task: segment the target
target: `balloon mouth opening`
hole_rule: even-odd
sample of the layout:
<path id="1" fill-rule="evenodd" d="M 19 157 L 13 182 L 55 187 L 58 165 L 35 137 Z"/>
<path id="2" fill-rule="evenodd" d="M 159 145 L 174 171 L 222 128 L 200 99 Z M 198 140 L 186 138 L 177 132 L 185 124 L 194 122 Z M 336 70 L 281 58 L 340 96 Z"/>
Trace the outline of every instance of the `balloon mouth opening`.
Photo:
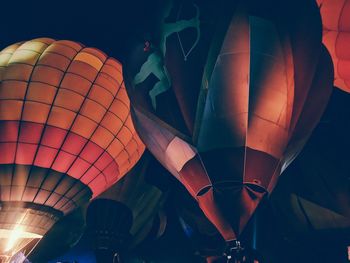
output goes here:
<path id="1" fill-rule="evenodd" d="M 211 186 L 207 186 L 203 188 L 197 193 L 197 197 L 199 197 L 204 195 L 213 187 Z"/>

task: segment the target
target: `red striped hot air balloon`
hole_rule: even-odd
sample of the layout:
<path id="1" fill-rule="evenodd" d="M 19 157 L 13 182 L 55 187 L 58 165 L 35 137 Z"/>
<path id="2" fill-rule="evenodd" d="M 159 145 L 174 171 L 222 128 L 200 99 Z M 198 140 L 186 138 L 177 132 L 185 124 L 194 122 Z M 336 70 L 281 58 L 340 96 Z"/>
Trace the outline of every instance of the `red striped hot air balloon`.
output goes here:
<path id="1" fill-rule="evenodd" d="M 240 249 L 238 239 L 263 197 L 273 189 L 281 172 L 295 157 L 300 151 L 322 115 L 332 90 L 333 74 L 331 58 L 321 42 L 322 27 L 317 5 L 312 1 L 245 0 L 227 1 L 223 0 L 213 4 L 196 1 L 169 1 L 162 2 L 162 12 L 159 16 L 158 26 L 147 41 L 135 43 L 129 57 L 124 73 L 127 89 L 130 96 L 135 126 L 147 147 L 162 164 L 182 183 L 197 202 L 204 213 L 226 240 L 229 248 Z"/>
<path id="2" fill-rule="evenodd" d="M 73 41 L 56 41 L 45 37 L 11 45 L 0 52 L 0 240 L 0 255 L 9 256 L 33 239 L 42 237 L 59 218 L 100 193 L 119 180 L 137 162 L 144 150 L 144 146 L 134 130 L 129 111 L 129 100 L 123 83 L 121 63 L 94 48 L 89 48 Z"/>
<path id="3" fill-rule="evenodd" d="M 335 72 L 335 76 L 334 85 L 339 88 L 347 92 L 350 92 L 350 47 L 349 49 L 350 41 L 350 0 L 317 0 L 319 5 L 323 24 L 323 42 L 332 56 Z"/>

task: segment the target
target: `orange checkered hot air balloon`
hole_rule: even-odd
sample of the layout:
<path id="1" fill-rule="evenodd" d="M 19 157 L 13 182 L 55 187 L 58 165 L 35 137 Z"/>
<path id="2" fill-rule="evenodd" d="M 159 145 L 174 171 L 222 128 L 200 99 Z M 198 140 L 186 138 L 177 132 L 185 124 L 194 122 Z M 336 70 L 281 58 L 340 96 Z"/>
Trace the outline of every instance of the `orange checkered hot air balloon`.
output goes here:
<path id="1" fill-rule="evenodd" d="M 350 0 L 317 0 L 319 5 L 322 18 L 323 28 L 323 41 L 331 55 L 333 60 L 335 75 L 334 85 L 339 88 L 347 92 L 350 92 L 350 50 L 349 46 L 350 40 Z"/>
<path id="2" fill-rule="evenodd" d="M 144 150 L 144 146 L 135 131 L 129 112 L 129 102 L 122 76 L 122 66 L 117 60 L 108 57 L 102 52 L 94 48 L 89 48 L 72 41 L 57 41 L 47 38 L 42 38 L 14 44 L 1 51 L 0 56 L 0 240 L 0 255 L 6 259 L 34 239 L 39 240 L 61 216 L 68 213 L 84 202 L 97 195 L 119 180 L 139 159 Z"/>

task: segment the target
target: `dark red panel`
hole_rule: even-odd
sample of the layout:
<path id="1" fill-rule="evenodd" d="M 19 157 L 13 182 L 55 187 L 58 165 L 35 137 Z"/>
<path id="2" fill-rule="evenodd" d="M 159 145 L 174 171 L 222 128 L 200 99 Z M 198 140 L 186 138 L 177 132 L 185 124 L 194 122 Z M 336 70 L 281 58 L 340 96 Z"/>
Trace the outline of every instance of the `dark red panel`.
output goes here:
<path id="1" fill-rule="evenodd" d="M 50 168 L 52 165 L 56 155 L 58 151 L 59 150 L 51 148 L 44 146 L 40 146 L 34 163 L 37 166 L 46 168 Z"/>
<path id="2" fill-rule="evenodd" d="M 15 142 L 17 141 L 18 131 L 19 122 L 17 121 L 1 121 L 0 124 L 0 142 Z"/>
<path id="3" fill-rule="evenodd" d="M 52 167 L 52 169 L 63 173 L 66 173 L 69 168 L 73 162 L 76 158 L 77 157 L 73 155 L 62 151 L 60 151 Z"/>
<path id="4" fill-rule="evenodd" d="M 0 143 L 0 163 L 3 164 L 7 164 L 12 163 L 14 162 L 16 147 L 16 143 Z"/>
<path id="5" fill-rule="evenodd" d="M 87 139 L 80 136 L 71 132 L 70 132 L 67 137 L 62 147 L 63 150 L 70 153 L 77 155 L 78 155 L 86 143 Z"/>
<path id="6" fill-rule="evenodd" d="M 65 130 L 50 126 L 46 126 L 42 140 L 41 144 L 52 147 L 57 149 L 61 147 L 62 144 L 67 133 Z"/>
<path id="7" fill-rule="evenodd" d="M 95 165 L 98 169 L 103 170 L 109 163 L 113 161 L 113 158 L 105 151 L 97 161 L 95 164 Z"/>
<path id="8" fill-rule="evenodd" d="M 85 173 L 81 179 L 81 181 L 85 184 L 89 184 L 101 171 L 96 168 L 96 167 L 93 166 L 89 168 L 86 173 Z"/>
<path id="9" fill-rule="evenodd" d="M 42 130 L 44 126 L 43 124 L 34 123 L 26 122 L 21 122 L 20 131 L 19 141 L 22 142 L 33 143 L 38 144 L 42 133 Z"/>
<path id="10" fill-rule="evenodd" d="M 16 157 L 16 163 L 19 164 L 25 164 L 29 165 L 33 164 L 34 159 L 38 145 L 36 144 L 30 144 L 22 143 L 18 143 Z"/>
<path id="11" fill-rule="evenodd" d="M 82 158 L 90 163 L 94 163 L 97 159 L 103 152 L 103 150 L 101 147 L 90 141 L 89 141 L 80 155 L 81 159 Z"/>
<path id="12" fill-rule="evenodd" d="M 86 170 L 92 165 L 80 158 L 77 158 L 76 160 L 70 169 L 69 168 L 68 174 L 74 178 L 79 179 L 86 171 Z"/>
<path id="13" fill-rule="evenodd" d="M 103 171 L 103 173 L 106 178 L 108 182 L 115 182 L 117 179 L 119 175 L 119 171 L 118 166 L 114 161 L 108 165 Z"/>

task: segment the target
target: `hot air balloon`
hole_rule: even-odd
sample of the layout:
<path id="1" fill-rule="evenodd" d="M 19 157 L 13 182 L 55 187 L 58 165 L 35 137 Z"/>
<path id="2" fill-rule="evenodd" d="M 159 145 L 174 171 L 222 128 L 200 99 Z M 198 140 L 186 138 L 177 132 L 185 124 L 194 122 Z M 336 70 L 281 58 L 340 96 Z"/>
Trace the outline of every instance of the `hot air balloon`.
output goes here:
<path id="1" fill-rule="evenodd" d="M 129 112 L 129 102 L 123 82 L 121 64 L 95 48 L 89 48 L 72 41 L 57 41 L 47 38 L 42 38 L 11 45 L 0 52 L 0 203 L 0 256 L 7 258 L 33 239 L 40 240 L 58 219 L 102 192 L 121 178 L 138 161 L 145 147 L 135 132 Z"/>
<path id="2" fill-rule="evenodd" d="M 346 92 L 350 92 L 350 51 L 349 47 L 350 39 L 350 1 L 346 0 L 316 0 L 320 7 L 323 25 L 323 42 L 332 56 L 334 65 L 335 75 L 334 85 Z"/>
<path id="3" fill-rule="evenodd" d="M 322 115 L 332 89 L 333 75 L 331 59 L 321 42 L 322 26 L 317 4 L 311 1 L 256 1 L 238 1 L 223 1 L 213 4 L 194 1 L 166 1 L 154 34 L 141 36 L 130 48 L 130 55 L 124 69 L 124 77 L 132 106 L 131 110 L 135 126 L 146 146 L 154 155 L 186 188 L 197 201 L 206 216 L 217 228 L 227 242 L 229 248 L 239 248 L 237 240 L 264 195 L 272 190 L 281 172 L 296 156 Z"/>
<path id="4" fill-rule="evenodd" d="M 98 262 L 111 262 L 115 254 L 115 262 L 122 262 L 122 258 L 126 256 L 126 251 L 136 246 L 148 236 L 155 226 L 154 225 L 158 218 L 158 212 L 163 204 L 165 196 L 160 190 L 146 181 L 146 177 L 148 173 L 154 173 L 150 168 L 150 163 L 156 162 L 149 152 L 145 152 L 133 169 L 116 184 L 96 198 L 89 206 L 87 214 L 87 220 L 89 231 L 93 234 L 95 242 L 95 249 Z M 162 229 L 160 220 L 158 224 L 158 229 Z M 109 252 L 101 255 L 101 252 Z"/>

